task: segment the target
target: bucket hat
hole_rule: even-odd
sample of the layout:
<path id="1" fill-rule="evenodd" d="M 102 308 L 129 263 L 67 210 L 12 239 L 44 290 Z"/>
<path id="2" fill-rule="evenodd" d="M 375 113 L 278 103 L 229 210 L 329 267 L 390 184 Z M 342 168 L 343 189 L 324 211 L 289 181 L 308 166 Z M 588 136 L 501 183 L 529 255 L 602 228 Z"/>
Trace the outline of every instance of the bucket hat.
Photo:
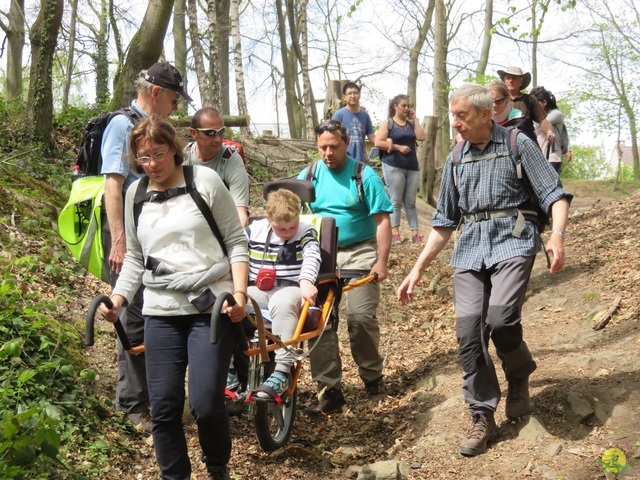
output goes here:
<path id="1" fill-rule="evenodd" d="M 503 82 L 506 75 L 523 76 L 523 81 L 522 86 L 519 88 L 522 90 L 526 88 L 531 82 L 531 72 L 524 73 L 522 69 L 514 66 L 510 66 L 505 70 L 498 70 L 497 72 Z"/>

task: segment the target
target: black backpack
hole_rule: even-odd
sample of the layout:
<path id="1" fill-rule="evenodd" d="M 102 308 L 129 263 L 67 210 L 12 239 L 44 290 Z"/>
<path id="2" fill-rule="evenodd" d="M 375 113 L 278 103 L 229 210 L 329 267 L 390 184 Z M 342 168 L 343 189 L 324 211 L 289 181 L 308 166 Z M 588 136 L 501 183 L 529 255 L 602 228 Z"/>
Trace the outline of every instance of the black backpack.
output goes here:
<path id="1" fill-rule="evenodd" d="M 517 135 L 524 132 L 516 128 L 509 128 L 507 140 L 507 145 L 508 151 L 506 155 L 500 154 L 495 154 L 483 155 L 470 161 L 490 160 L 502 156 L 510 156 L 513 161 L 517 174 L 517 178 L 522 179 L 525 187 L 529 195 L 530 199 L 517 207 L 522 211 L 526 220 L 533 222 L 537 227 L 541 234 L 551 222 L 549 215 L 539 205 L 538 198 L 522 166 L 522 162 L 517 143 Z M 463 140 L 457 143 L 452 152 L 452 162 L 454 182 L 457 188 L 457 171 L 461 163 L 465 163 L 464 159 L 461 162 L 461 155 L 467 141 Z"/>
<path id="2" fill-rule="evenodd" d="M 129 107 L 124 108 L 110 113 L 104 113 L 90 119 L 85 128 L 83 137 L 75 164 L 79 169 L 79 173 L 84 176 L 89 176 L 100 175 L 102 166 L 101 146 L 104 131 L 113 117 L 120 114 L 124 115 L 135 124 L 142 118 L 136 111 Z"/>

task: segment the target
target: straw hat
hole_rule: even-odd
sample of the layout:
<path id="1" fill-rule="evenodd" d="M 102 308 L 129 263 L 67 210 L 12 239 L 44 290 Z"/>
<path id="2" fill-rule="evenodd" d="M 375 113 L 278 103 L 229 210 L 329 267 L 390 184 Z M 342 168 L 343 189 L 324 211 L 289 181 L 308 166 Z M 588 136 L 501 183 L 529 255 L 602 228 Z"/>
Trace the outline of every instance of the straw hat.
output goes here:
<path id="1" fill-rule="evenodd" d="M 523 77 L 523 82 L 520 88 L 521 90 L 526 88 L 531 82 L 531 72 L 524 73 L 520 67 L 509 66 L 506 70 L 498 70 L 497 72 L 503 82 L 506 75 L 520 76 Z"/>

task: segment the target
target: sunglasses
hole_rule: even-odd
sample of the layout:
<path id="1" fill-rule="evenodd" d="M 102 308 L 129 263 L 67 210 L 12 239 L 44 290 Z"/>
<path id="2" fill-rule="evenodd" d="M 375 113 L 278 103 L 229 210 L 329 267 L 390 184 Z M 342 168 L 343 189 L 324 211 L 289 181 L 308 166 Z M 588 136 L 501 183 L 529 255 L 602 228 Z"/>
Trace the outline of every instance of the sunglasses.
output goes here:
<path id="1" fill-rule="evenodd" d="M 209 137 L 214 137 L 220 135 L 220 136 L 224 136 L 225 135 L 226 127 L 224 127 L 217 129 L 218 130 L 214 129 L 196 128 L 196 130 L 200 132 Z"/>
<path id="2" fill-rule="evenodd" d="M 332 132 L 341 131 L 345 128 L 339 121 L 333 120 L 327 120 L 329 121 L 324 121 L 319 124 L 315 129 L 315 134 L 319 135 L 327 131 Z"/>
<path id="3" fill-rule="evenodd" d="M 500 105 L 503 104 L 506 99 L 505 97 L 501 97 L 499 98 L 493 99 L 493 103 L 496 105 Z"/>
<path id="4" fill-rule="evenodd" d="M 179 95 L 172 99 L 171 100 L 172 106 L 174 107 L 178 107 L 182 100 L 182 99 Z M 167 90 L 165 89 L 161 90 L 166 93 L 164 94 L 167 94 Z"/>

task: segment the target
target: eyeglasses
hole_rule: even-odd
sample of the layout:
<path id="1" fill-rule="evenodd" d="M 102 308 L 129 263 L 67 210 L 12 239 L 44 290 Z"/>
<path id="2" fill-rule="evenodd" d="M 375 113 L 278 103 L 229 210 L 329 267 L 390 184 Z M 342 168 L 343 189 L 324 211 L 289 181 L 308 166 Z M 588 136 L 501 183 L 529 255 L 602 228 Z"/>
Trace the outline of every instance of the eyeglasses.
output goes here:
<path id="1" fill-rule="evenodd" d="M 319 135 L 327 131 L 332 132 L 340 131 L 344 130 L 346 133 L 346 130 L 342 123 L 336 120 L 325 120 L 320 123 L 315 129 L 315 134 Z"/>
<path id="2" fill-rule="evenodd" d="M 493 99 L 493 103 L 496 105 L 501 105 L 505 102 L 506 98 L 505 97 L 501 97 L 499 98 Z"/>
<path id="3" fill-rule="evenodd" d="M 152 160 L 154 160 L 157 162 L 162 161 L 165 156 L 170 152 L 170 148 L 165 151 L 158 153 L 153 153 L 150 155 L 137 157 L 135 160 L 138 165 L 143 167 L 149 165 Z"/>
<path id="4" fill-rule="evenodd" d="M 175 94 L 177 95 L 175 98 L 171 99 L 172 105 L 174 107 L 178 107 L 182 100 L 182 99 L 179 94 Z M 165 89 L 162 90 L 166 93 L 168 91 Z"/>
<path id="5" fill-rule="evenodd" d="M 200 132 L 209 137 L 214 137 L 218 135 L 223 136 L 225 135 L 226 127 L 222 127 L 222 128 L 215 130 L 217 129 L 196 128 L 196 130 Z"/>

